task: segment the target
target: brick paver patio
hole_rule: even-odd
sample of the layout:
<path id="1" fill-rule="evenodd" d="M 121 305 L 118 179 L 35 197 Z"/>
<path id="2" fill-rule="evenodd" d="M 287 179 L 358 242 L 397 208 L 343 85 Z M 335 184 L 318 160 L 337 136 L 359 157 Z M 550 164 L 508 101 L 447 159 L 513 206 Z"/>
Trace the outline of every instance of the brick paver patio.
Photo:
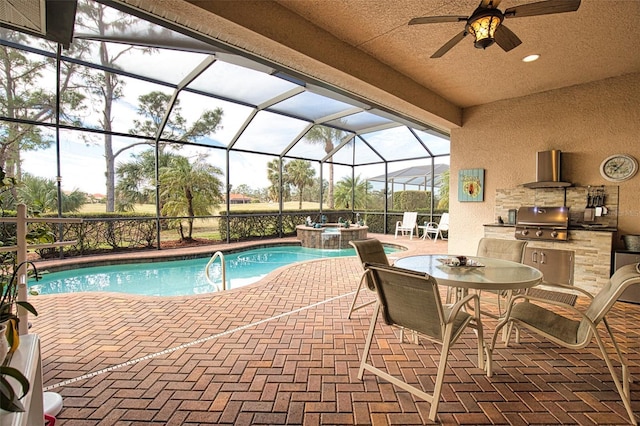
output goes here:
<path id="1" fill-rule="evenodd" d="M 368 373 L 361 382 L 356 375 L 372 310 L 371 306 L 356 312 L 350 320 L 345 318 L 362 269 L 355 256 L 307 262 L 273 272 L 259 283 L 224 293 L 183 297 L 146 297 L 107 293 L 83 293 L 32 297 L 40 315 L 32 319 L 32 332 L 41 335 L 45 389 L 63 394 L 65 407 L 59 415 L 57 425 L 174 425 L 219 424 L 252 425 L 428 424 L 429 404 Z M 442 394 L 438 420 L 441 424 L 578 424 L 582 425 L 627 424 L 629 420 L 595 344 L 580 352 L 560 348 L 523 331 L 522 343 L 495 351 L 494 377 L 488 378 L 478 367 L 473 333 L 463 337 L 453 348 Z M 432 390 L 440 348 L 425 341 L 418 345 L 399 342 L 397 335 L 387 326 L 378 336 L 372 350 L 375 364 Z M 634 411 L 640 412 L 640 305 L 618 303 L 609 318 L 629 359 L 631 372 L 637 379 L 631 386 Z M 380 239 L 410 248 L 398 256 L 422 252 L 447 253 L 447 243 L 377 235 Z M 485 320 L 485 333 L 490 337 L 496 321 Z"/>

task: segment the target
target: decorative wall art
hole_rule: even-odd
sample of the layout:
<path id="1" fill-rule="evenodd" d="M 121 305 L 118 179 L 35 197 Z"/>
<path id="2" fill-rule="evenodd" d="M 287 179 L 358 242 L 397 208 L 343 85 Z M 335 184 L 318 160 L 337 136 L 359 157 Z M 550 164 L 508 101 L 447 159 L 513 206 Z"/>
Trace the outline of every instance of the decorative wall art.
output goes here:
<path id="1" fill-rule="evenodd" d="M 484 169 L 467 169 L 465 170 L 460 170 L 458 180 L 458 201 L 465 202 L 484 202 Z"/>

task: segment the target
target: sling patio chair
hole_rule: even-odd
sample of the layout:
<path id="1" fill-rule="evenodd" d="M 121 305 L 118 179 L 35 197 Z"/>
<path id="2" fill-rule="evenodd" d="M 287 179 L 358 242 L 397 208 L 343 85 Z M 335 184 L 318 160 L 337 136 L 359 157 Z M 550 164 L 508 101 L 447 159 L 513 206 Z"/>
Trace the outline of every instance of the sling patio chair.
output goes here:
<path id="1" fill-rule="evenodd" d="M 510 240 L 494 238 L 485 238 L 480 239 L 477 249 L 476 255 L 480 257 L 486 257 L 505 260 L 522 263 L 524 259 L 525 249 L 527 245 L 527 241 L 519 240 Z M 501 298 L 510 298 L 512 291 L 496 291 L 497 301 L 498 315 L 483 311 L 483 314 L 496 319 L 502 317 L 502 311 Z"/>
<path id="2" fill-rule="evenodd" d="M 395 231 L 395 238 L 397 238 L 399 231 L 403 236 L 409 233 L 411 240 L 415 232 L 418 236 L 417 219 L 417 212 L 404 212 L 402 221 L 397 221 Z"/>
<path id="3" fill-rule="evenodd" d="M 620 295 L 631 285 L 640 285 L 640 263 L 624 266 L 616 271 L 607 284 L 594 296 L 584 290 L 577 287 L 558 284 L 544 285 L 558 291 L 573 291 L 592 300 L 587 307 L 576 306 L 553 300 L 532 296 L 525 293 L 514 296 L 509 303 L 504 319 L 497 325 L 487 355 L 487 376 L 492 377 L 492 355 L 498 334 L 504 326 L 515 324 L 516 343 L 520 343 L 520 327 L 525 328 L 565 348 L 580 350 L 586 347 L 595 339 L 632 424 L 638 424 L 631 406 L 630 389 L 630 378 L 628 367 L 612 331 L 607 321 L 606 316 Z M 621 379 L 617 374 L 598 327 L 602 324 L 609 336 L 621 365 Z M 508 347 L 511 331 L 509 327 L 504 345 Z"/>
<path id="4" fill-rule="evenodd" d="M 358 379 L 362 380 L 364 371 L 369 371 L 431 404 L 429 418 L 435 421 L 450 348 L 467 328 L 475 329 L 478 341 L 478 368 L 484 368 L 484 355 L 483 332 L 479 311 L 479 297 L 474 294 L 468 295 L 453 305 L 443 305 L 436 280 L 427 274 L 391 266 L 370 264 L 366 263 L 365 268 L 375 289 L 377 298 L 358 373 Z M 418 388 L 378 368 L 367 362 L 376 328 L 377 318 L 381 313 L 385 324 L 416 333 L 426 339 L 442 345 L 433 392 L 429 394 Z M 473 303 L 473 314 L 468 313 L 466 306 Z M 385 358 L 376 357 L 377 361 Z"/>
<path id="5" fill-rule="evenodd" d="M 360 261 L 363 265 L 366 263 L 371 263 L 389 265 L 389 262 L 381 242 L 374 238 L 359 240 L 353 240 L 348 243 L 354 247 Z M 375 289 L 369 275 L 366 270 L 362 274 L 347 317 L 350 319 L 353 312 L 372 304 L 375 303 L 375 299 L 364 303 L 358 306 L 356 304 L 359 295 L 365 281 L 369 290 L 374 291 Z"/>

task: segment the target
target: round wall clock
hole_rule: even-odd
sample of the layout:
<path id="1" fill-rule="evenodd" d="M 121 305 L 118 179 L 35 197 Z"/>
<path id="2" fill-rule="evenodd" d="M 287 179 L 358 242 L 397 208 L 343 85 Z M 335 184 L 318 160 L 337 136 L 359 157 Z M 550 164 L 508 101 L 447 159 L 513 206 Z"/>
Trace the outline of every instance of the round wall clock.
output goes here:
<path id="1" fill-rule="evenodd" d="M 615 154 L 604 159 L 600 166 L 600 172 L 603 178 L 610 181 L 617 182 L 625 181 L 633 177 L 638 172 L 638 161 L 632 156 L 625 154 Z"/>

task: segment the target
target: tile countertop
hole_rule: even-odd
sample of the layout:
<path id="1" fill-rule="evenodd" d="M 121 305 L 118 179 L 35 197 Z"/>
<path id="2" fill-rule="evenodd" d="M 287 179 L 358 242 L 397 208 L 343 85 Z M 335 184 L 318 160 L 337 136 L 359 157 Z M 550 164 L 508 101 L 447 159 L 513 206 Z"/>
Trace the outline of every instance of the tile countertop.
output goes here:
<path id="1" fill-rule="evenodd" d="M 607 232 L 617 232 L 617 228 L 601 226 L 596 224 L 596 225 L 569 225 L 569 231 L 586 231 Z M 485 224 L 482 226 L 489 227 L 512 228 L 515 228 L 516 224 L 505 224 L 494 223 L 490 224 Z"/>

